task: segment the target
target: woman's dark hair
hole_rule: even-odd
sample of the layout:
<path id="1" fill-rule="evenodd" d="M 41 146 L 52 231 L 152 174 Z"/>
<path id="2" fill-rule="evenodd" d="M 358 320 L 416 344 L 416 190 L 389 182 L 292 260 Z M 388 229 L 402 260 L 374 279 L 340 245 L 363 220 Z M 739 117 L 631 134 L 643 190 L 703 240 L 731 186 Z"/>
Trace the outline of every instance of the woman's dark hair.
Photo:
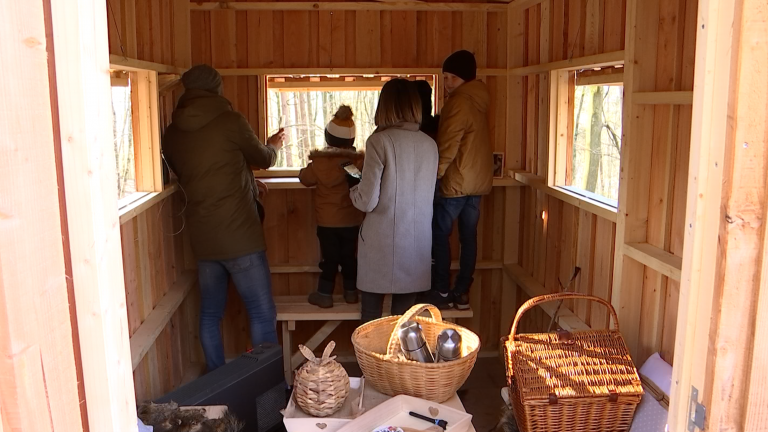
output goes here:
<path id="1" fill-rule="evenodd" d="M 421 123 L 422 119 L 421 108 L 421 103 L 417 92 L 413 85 L 408 80 L 397 78 L 389 81 L 384 85 L 380 94 L 379 101 L 375 115 L 375 124 L 380 128 L 386 128 L 402 122 Z"/>
<path id="2" fill-rule="evenodd" d="M 421 101 L 422 111 L 422 120 L 420 129 L 428 135 L 433 135 L 437 133 L 437 119 L 432 114 L 433 90 L 429 83 L 425 80 L 415 80 L 413 84 L 418 94 Z"/>

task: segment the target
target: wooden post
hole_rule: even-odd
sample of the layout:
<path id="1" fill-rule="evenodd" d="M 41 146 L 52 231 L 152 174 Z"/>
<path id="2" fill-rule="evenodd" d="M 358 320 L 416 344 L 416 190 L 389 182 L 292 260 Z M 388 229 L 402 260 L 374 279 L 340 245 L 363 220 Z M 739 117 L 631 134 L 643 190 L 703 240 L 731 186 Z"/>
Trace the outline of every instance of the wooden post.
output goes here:
<path id="1" fill-rule="evenodd" d="M 624 243 L 646 243 L 650 186 L 651 153 L 644 145 L 652 141 L 654 114 L 653 106 L 634 104 L 633 93 L 640 91 L 651 91 L 655 89 L 656 78 L 656 45 L 659 23 L 659 0 L 628 0 L 627 5 L 624 86 L 624 104 L 619 202 L 615 244 L 612 301 L 618 315 L 623 335 L 632 355 L 636 362 L 642 363 L 644 359 L 638 358 L 640 350 L 640 326 L 645 265 L 624 256 Z"/>
<path id="2" fill-rule="evenodd" d="M 82 431 L 70 310 L 67 292 L 58 191 L 48 63 L 44 2 L 0 2 L 0 66 L 3 76 L 0 89 L 0 149 L 0 431 Z"/>
<path id="3" fill-rule="evenodd" d="M 186 0 L 174 0 L 173 8 L 173 27 L 174 65 L 181 68 L 187 68 L 191 67 L 191 44 L 190 21 L 190 2 Z"/>
<path id="4" fill-rule="evenodd" d="M 106 3 L 97 0 L 51 1 L 55 70 L 55 84 L 58 95 L 58 123 L 60 132 L 63 172 L 75 296 L 88 414 L 88 423 L 91 431 L 135 431 L 137 427 L 126 309 L 117 202 L 115 159 L 112 131 Z"/>
<path id="5" fill-rule="evenodd" d="M 705 430 L 763 431 L 766 427 L 768 370 L 765 363 L 766 346 L 761 333 L 766 326 L 764 315 L 768 293 L 766 226 L 768 179 L 767 117 L 768 80 L 764 77 L 768 63 L 768 11 L 763 0 L 701 0 L 699 4 L 692 130 L 685 239 L 670 411 L 670 431 L 689 431 L 692 389 L 696 388 L 707 413 Z"/>

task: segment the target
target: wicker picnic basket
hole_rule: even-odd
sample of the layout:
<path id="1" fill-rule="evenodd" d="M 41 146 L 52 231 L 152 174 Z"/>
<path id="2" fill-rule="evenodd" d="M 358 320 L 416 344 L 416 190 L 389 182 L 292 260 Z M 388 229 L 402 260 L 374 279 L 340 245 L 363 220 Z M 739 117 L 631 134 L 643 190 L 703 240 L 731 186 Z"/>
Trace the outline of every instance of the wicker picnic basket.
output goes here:
<path id="1" fill-rule="evenodd" d="M 537 297 L 528 301 L 518 310 L 508 339 L 505 344 L 507 372 L 514 414 L 521 432 L 585 432 L 628 431 L 636 408 L 642 397 L 643 391 L 640 379 L 618 327 L 618 318 L 614 309 L 607 301 L 596 297 L 575 293 L 561 293 Z M 613 317 L 614 329 L 530 334 L 516 334 L 520 319 L 526 311 L 542 303 L 569 299 L 586 299 L 600 303 L 607 307 Z"/>
<path id="2" fill-rule="evenodd" d="M 387 317 L 364 324 L 356 329 L 351 337 L 358 362 L 367 382 L 380 392 L 392 396 L 403 394 L 441 403 L 451 398 L 467 379 L 474 366 L 480 347 L 480 339 L 476 334 L 465 328 L 452 323 L 443 322 L 441 312 L 432 305 L 421 304 L 411 308 L 404 315 Z M 430 348 L 434 353 L 437 337 L 442 330 L 450 328 L 459 332 L 462 338 L 462 357 L 455 361 L 436 363 L 421 363 L 405 359 L 401 352 L 398 331 L 400 324 L 409 320 L 414 320 L 421 324 L 425 338 Z M 433 318 L 418 316 L 428 310 Z"/>

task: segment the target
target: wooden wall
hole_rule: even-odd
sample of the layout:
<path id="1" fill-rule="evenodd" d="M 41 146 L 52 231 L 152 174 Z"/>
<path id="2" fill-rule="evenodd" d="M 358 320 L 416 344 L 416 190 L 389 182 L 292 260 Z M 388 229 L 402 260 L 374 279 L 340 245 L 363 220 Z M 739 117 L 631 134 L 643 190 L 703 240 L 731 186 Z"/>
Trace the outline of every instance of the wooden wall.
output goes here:
<path id="1" fill-rule="evenodd" d="M 129 329 L 129 335 L 133 336 L 174 284 L 184 273 L 195 272 L 195 263 L 190 254 L 187 232 L 183 230 L 184 224 L 183 210 L 186 204 L 183 192 L 176 192 L 121 225 L 122 247 Z M 199 345 L 192 344 L 197 340 L 197 318 L 199 314 L 193 304 L 194 300 L 188 297 L 173 315 L 143 359 L 134 371 L 136 398 L 138 402 L 159 397 L 179 386 L 187 373 L 193 376 L 199 373 L 200 365 L 192 362 L 193 358 L 198 358 Z M 172 111 L 181 92 L 177 89 L 162 93 L 160 99 L 160 120 L 162 125 L 169 125 Z"/>
<path id="2" fill-rule="evenodd" d="M 107 12 L 110 54 L 129 58 L 182 67 L 188 66 L 188 52 L 187 39 L 183 36 L 189 28 L 184 19 L 189 13 L 189 2 L 185 0 L 107 0 Z"/>
<path id="3" fill-rule="evenodd" d="M 191 11 L 192 63 L 208 63 L 218 68 L 380 67 L 440 67 L 446 56 L 460 48 L 474 51 L 480 68 L 506 68 L 506 12 L 338 11 Z M 266 215 L 265 225 L 270 266 L 316 266 L 320 259 L 311 189 L 273 191 L 265 198 Z M 472 296 L 475 318 L 465 323 L 480 333 L 486 347 L 496 348 L 502 326 L 500 321 L 502 269 L 478 270 Z M 505 194 L 502 188 L 495 188 L 493 194 L 484 199 L 481 225 L 479 261 L 494 261 L 499 265 L 502 257 L 502 237 L 497 235 L 503 227 Z M 259 119 L 257 78 L 252 76 L 226 76 L 224 93 L 257 130 Z M 225 347 L 228 356 L 238 355 L 249 343 L 244 307 L 232 290 L 224 327 Z M 488 84 L 491 97 L 491 127 L 496 151 L 504 151 L 506 143 L 506 77 L 481 77 Z M 273 295 L 306 295 L 316 288 L 318 274 L 273 274 Z M 349 339 L 355 323 L 345 323 L 330 337 L 340 345 L 337 351 L 352 353 Z M 323 323 L 298 323 L 296 340 L 300 341 Z M 454 259 L 458 259 L 458 246 L 454 235 Z"/>
<path id="4" fill-rule="evenodd" d="M 575 265 L 582 268 L 581 276 L 576 281 L 576 291 L 593 294 L 610 300 L 612 295 L 616 229 L 615 220 L 605 219 L 532 188 L 524 188 L 521 199 L 520 265 L 550 292 L 559 290 L 557 277 L 567 282 Z M 510 25 L 521 31 L 513 31 L 510 64 L 514 68 L 623 50 L 625 44 L 626 0 L 546 0 L 510 17 Z M 655 111 L 654 121 L 646 126 L 646 135 L 642 141 L 643 151 L 650 153 L 653 163 L 644 174 L 651 187 L 651 193 L 647 197 L 648 217 L 638 229 L 646 231 L 650 243 L 678 256 L 682 255 L 682 248 L 691 110 L 690 106 L 656 105 L 649 108 Z M 511 131 L 509 152 L 514 160 L 519 160 L 519 169 L 546 178 L 548 166 L 549 116 L 548 74 L 521 76 L 511 86 L 510 114 L 521 112 L 522 116 L 510 117 Z M 693 65 L 696 0 L 671 0 L 647 5 L 660 9 L 658 21 L 658 52 L 654 54 L 656 91 L 691 90 L 693 83 Z M 644 294 L 640 316 L 644 318 L 659 316 L 661 332 L 651 334 L 652 323 L 642 322 L 641 344 L 644 348 L 636 360 L 641 363 L 653 352 L 660 351 L 667 361 L 672 362 L 679 285 L 647 268 L 640 281 Z M 595 328 L 607 325 L 603 307 L 592 308 L 579 303 L 570 306 L 582 320 Z M 647 312 L 660 308 L 663 312 L 657 315 Z M 526 299 L 525 292 L 520 292 L 518 298 Z"/>

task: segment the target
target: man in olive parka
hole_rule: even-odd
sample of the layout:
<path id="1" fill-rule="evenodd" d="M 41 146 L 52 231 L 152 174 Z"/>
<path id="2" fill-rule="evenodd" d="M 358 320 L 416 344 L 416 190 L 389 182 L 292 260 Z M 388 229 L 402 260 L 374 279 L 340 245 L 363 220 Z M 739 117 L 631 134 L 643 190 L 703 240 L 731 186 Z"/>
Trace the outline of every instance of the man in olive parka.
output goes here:
<path id="1" fill-rule="evenodd" d="M 228 282 L 230 275 L 245 304 L 249 318 L 253 346 L 263 342 L 277 343 L 275 306 L 271 293 L 271 281 L 262 226 L 257 209 L 258 188 L 251 169 L 266 169 L 275 164 L 277 151 L 283 146 L 284 134 L 282 130 L 262 144 L 243 115 L 233 110 L 230 102 L 222 96 L 222 78 L 215 69 L 207 65 L 196 65 L 180 78 L 185 89 L 163 138 L 163 153 L 170 167 L 176 175 L 187 201 L 184 217 L 189 232 L 193 252 L 197 260 L 201 295 L 200 338 L 209 372 L 225 363 L 220 324 L 226 306 Z"/>

